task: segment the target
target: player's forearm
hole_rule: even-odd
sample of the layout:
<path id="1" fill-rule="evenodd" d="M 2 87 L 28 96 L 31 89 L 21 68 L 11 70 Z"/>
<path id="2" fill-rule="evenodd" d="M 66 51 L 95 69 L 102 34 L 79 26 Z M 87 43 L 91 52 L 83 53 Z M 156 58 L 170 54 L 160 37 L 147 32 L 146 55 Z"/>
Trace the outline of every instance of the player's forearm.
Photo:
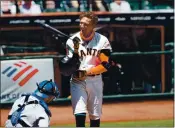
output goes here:
<path id="1" fill-rule="evenodd" d="M 107 71 L 106 67 L 105 69 L 104 66 L 101 64 L 97 66 L 92 68 L 91 69 L 87 71 L 87 75 L 99 74 L 103 73 Z"/>
<path id="2" fill-rule="evenodd" d="M 101 64 L 97 65 L 98 66 L 91 68 L 88 72 L 87 70 L 87 75 L 95 74 L 99 74 L 103 73 L 107 71 L 109 66 L 110 66 L 108 62 L 109 58 L 109 56 L 108 56 L 104 53 L 100 53 L 99 55 L 99 59 L 101 62 Z M 106 51 L 109 52 L 108 50 L 104 50 L 105 53 Z"/>

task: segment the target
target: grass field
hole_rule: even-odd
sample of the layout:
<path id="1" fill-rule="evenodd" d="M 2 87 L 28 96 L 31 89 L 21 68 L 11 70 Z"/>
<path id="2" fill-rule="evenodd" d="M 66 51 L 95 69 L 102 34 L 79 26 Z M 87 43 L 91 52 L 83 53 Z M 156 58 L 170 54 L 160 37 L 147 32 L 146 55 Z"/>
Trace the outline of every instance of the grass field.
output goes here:
<path id="1" fill-rule="evenodd" d="M 166 127 L 170 128 L 170 127 L 174 128 L 174 120 L 172 119 L 168 120 L 158 120 L 140 121 L 124 122 L 111 122 L 111 123 L 109 122 L 105 123 L 101 123 L 101 127 Z M 68 124 L 66 125 L 61 125 L 61 127 L 75 127 L 75 124 Z M 86 126 L 89 127 L 89 125 L 87 122 Z"/>

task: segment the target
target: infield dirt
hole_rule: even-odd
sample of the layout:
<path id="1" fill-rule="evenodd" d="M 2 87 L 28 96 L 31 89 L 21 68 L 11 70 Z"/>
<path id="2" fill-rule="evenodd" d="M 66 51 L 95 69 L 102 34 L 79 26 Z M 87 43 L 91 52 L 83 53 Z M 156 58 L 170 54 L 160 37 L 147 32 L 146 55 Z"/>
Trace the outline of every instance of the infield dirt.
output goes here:
<path id="1" fill-rule="evenodd" d="M 107 104 L 103 104 L 103 114 L 101 120 L 103 122 L 114 122 L 143 120 L 150 120 L 169 119 L 173 119 L 174 117 L 174 101 L 172 100 L 163 100 L 161 101 L 148 101 L 132 102 L 112 103 Z M 71 106 L 70 105 L 68 106 L 49 106 L 50 109 L 52 113 L 51 122 L 50 126 L 51 125 L 57 126 L 65 124 L 70 124 L 75 123 L 73 115 Z M 0 126 L 3 127 L 7 118 L 9 111 L 9 109 L 1 109 L 1 121 Z M 86 119 L 88 123 L 89 122 L 89 118 L 87 117 Z"/>

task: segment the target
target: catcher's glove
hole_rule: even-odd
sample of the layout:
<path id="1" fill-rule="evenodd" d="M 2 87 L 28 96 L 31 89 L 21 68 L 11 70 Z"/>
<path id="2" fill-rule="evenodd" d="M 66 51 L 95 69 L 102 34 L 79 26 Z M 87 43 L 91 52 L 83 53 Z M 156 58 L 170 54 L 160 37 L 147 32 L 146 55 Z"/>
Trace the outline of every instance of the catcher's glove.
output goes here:
<path id="1" fill-rule="evenodd" d="M 73 77 L 73 79 L 80 80 L 82 81 L 86 79 L 87 74 L 86 70 L 76 70 L 78 71 L 74 72 Z"/>

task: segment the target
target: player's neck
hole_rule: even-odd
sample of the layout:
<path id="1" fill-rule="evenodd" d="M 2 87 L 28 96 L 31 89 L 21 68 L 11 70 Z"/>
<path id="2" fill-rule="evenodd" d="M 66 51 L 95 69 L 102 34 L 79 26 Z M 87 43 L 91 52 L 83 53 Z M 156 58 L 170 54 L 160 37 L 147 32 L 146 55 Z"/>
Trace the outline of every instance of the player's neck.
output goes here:
<path id="1" fill-rule="evenodd" d="M 87 34 L 86 34 L 81 31 L 80 32 L 80 38 L 81 36 L 82 40 L 87 41 L 93 40 L 92 39 L 94 36 L 95 32 L 93 31 Z"/>

